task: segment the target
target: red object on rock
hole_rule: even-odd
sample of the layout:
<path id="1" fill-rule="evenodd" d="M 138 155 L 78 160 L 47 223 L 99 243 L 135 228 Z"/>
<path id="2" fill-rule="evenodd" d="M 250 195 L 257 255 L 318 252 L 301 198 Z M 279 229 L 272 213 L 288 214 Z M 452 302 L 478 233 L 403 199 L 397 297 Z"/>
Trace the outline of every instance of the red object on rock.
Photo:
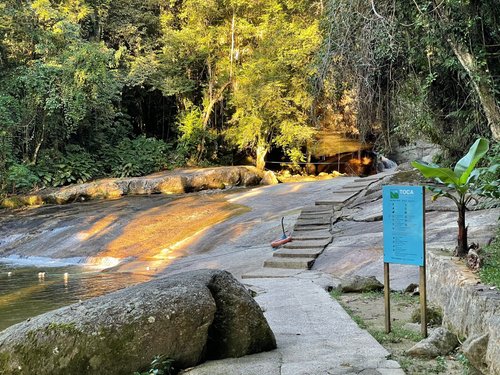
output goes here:
<path id="1" fill-rule="evenodd" d="M 276 248 L 282 245 L 291 241 L 292 241 L 292 237 L 290 236 L 288 236 L 288 237 L 273 241 L 271 244 L 272 247 L 275 248 Z"/>

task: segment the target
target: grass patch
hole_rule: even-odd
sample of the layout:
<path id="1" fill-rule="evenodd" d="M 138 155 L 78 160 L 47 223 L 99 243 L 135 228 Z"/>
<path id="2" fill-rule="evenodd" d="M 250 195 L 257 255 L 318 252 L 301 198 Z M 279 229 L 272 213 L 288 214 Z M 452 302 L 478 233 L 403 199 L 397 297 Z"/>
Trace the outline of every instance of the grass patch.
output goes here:
<path id="1" fill-rule="evenodd" d="M 397 343 L 401 342 L 405 339 L 415 342 L 421 341 L 423 337 L 419 333 L 403 328 L 402 325 L 397 324 L 393 324 L 391 328 L 391 332 L 387 334 L 384 330 L 372 329 L 368 329 L 369 333 L 381 344 L 393 343 Z"/>
<path id="2" fill-rule="evenodd" d="M 500 229 L 497 229 L 495 237 L 491 244 L 487 246 L 483 249 L 484 253 L 484 262 L 480 270 L 480 277 L 482 282 L 496 287 L 500 289 Z"/>

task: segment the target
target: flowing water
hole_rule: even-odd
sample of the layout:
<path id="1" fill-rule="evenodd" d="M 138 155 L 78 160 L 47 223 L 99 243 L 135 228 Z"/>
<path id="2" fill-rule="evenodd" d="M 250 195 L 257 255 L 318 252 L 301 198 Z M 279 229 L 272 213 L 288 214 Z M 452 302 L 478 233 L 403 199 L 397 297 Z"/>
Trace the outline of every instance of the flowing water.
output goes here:
<path id="1" fill-rule="evenodd" d="M 226 203 L 225 195 L 200 193 L 174 198 L 167 196 L 126 197 L 112 201 L 98 201 L 57 206 L 48 206 L 33 210 L 8 211 L 0 213 L 0 330 L 33 316 L 76 302 L 104 294 L 127 286 L 146 281 L 163 271 L 174 259 L 185 256 L 185 247 L 190 244 L 187 240 L 200 231 L 233 216 L 246 211 L 242 206 Z"/>
<path id="2" fill-rule="evenodd" d="M 100 272 L 75 266 L 51 268 L 25 267 L 15 267 L 0 263 L 0 331 L 14 324 L 36 315 L 76 302 L 105 294 L 124 287 L 149 280 L 152 276 L 137 274 Z"/>

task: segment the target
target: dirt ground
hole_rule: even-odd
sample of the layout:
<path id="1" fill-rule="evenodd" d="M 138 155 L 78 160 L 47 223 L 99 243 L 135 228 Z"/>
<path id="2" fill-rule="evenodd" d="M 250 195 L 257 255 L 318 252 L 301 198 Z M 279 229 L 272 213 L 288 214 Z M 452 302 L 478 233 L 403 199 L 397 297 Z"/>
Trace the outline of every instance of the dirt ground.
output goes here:
<path id="1" fill-rule="evenodd" d="M 408 374 L 413 375 L 438 374 L 455 375 L 480 375 L 480 373 L 471 366 L 468 361 L 458 350 L 448 355 L 431 360 L 416 359 L 405 355 L 405 351 L 422 339 L 420 332 L 420 324 L 415 324 L 411 327 L 404 324 L 411 323 L 413 312 L 419 309 L 419 297 L 404 293 L 391 293 L 391 319 L 392 331 L 389 335 L 385 333 L 385 322 L 384 297 L 382 292 L 356 293 L 347 293 L 343 294 L 332 292 L 333 297 L 337 299 L 357 324 L 366 329 L 391 353 L 391 358 L 399 362 L 404 371 Z M 428 330 L 430 335 L 432 326 Z"/>

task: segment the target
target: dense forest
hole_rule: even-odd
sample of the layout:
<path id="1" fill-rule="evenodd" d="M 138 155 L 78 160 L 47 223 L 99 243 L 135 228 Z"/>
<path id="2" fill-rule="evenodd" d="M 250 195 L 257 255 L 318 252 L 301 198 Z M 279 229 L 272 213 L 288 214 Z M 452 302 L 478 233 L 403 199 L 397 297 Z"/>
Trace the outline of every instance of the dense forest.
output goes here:
<path id="1" fill-rule="evenodd" d="M 415 0 L 409 1 L 313 0 L 1 0 L 0 5 L 0 191 L 7 193 L 85 181 L 103 176 L 136 176 L 175 166 L 241 163 L 247 160 L 264 169 L 267 154 L 278 151 L 281 159 L 297 163 L 310 160 L 319 129 L 329 128 L 373 145 L 380 152 L 388 153 L 397 145 L 422 139 L 441 146 L 444 160 L 454 160 L 480 135 L 497 141 L 500 136 L 500 3 L 496 0 Z"/>

